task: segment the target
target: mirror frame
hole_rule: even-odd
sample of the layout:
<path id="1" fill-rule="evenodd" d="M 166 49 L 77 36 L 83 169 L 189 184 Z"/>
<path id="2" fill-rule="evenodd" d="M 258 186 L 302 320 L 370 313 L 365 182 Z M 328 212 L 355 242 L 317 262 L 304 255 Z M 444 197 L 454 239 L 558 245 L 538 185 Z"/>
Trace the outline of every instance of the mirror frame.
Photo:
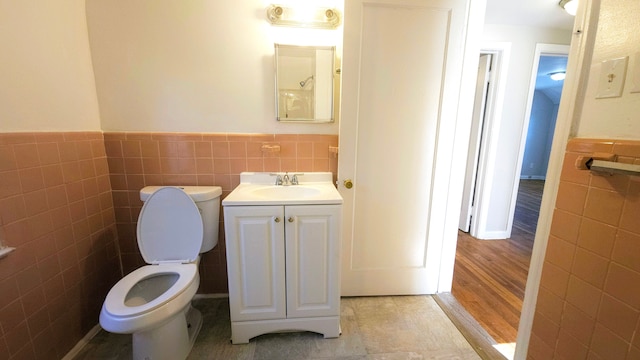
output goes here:
<path id="1" fill-rule="evenodd" d="M 280 122 L 313 123 L 331 123 L 335 122 L 335 108 L 334 104 L 335 88 L 335 82 L 336 46 L 303 46 L 279 44 L 274 44 L 275 72 L 275 102 L 276 120 Z M 331 51 L 330 68 L 327 72 L 330 76 L 323 76 L 322 81 L 317 83 L 321 86 L 316 86 L 318 77 L 317 72 L 317 64 L 311 76 L 303 76 L 299 82 L 301 89 L 285 88 L 280 88 L 279 78 L 283 73 L 287 73 L 287 69 L 285 69 L 279 56 L 284 49 L 291 50 L 299 50 L 300 52 L 311 51 L 327 50 Z M 290 101 L 298 103 L 306 103 L 306 108 L 312 112 L 312 116 L 306 117 L 302 117 L 298 116 L 290 117 L 286 114 L 281 114 L 282 107 L 287 99 L 283 97 L 288 96 Z M 317 103 L 316 99 L 317 93 L 316 89 L 323 86 L 326 91 L 331 91 L 324 100 L 325 103 L 324 112 L 330 116 L 317 118 L 315 108 Z M 313 88 L 310 96 L 300 98 L 306 94 L 304 88 L 311 78 Z M 312 59 L 314 63 L 318 56 Z"/>

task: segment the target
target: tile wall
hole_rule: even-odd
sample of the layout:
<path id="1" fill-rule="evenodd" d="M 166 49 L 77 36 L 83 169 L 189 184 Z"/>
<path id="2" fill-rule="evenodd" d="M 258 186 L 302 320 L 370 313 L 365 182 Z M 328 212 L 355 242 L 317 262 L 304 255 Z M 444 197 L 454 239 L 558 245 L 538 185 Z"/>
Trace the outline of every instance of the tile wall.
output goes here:
<path id="1" fill-rule="evenodd" d="M 118 255 L 115 221 L 107 162 L 102 132 L 58 132 L 54 133 L 0 133 L 0 242 L 17 249 L 0 260 L 0 359 L 61 359 L 97 322 L 100 309 L 106 293 L 121 276 L 121 267 Z"/>
<path id="2" fill-rule="evenodd" d="M 337 172 L 337 159 L 328 147 L 338 146 L 338 135 L 308 135 L 222 134 L 172 133 L 106 132 L 104 136 L 113 192 L 113 198 L 123 266 L 125 274 L 144 264 L 138 250 L 136 239 L 136 222 L 142 203 L 139 199 L 139 190 L 146 185 L 215 185 L 223 187 L 223 198 L 239 183 L 239 174 L 244 171 L 270 172 L 283 171 L 295 172 L 326 171 Z M 227 283 L 224 232 L 221 222 L 218 246 L 202 256 L 200 268 L 201 282 L 199 293 L 227 293 Z M 279 145 L 280 151 L 270 152 L 275 145 Z"/>
<path id="3" fill-rule="evenodd" d="M 567 146 L 561 178 L 542 275 L 529 349 L 528 358 L 537 360 L 560 359 L 604 359 L 609 360 L 640 359 L 640 176 L 616 175 L 601 175 L 585 170 L 578 170 L 574 165 L 577 157 L 599 152 L 617 153 L 619 162 L 640 164 L 640 141 L 617 141 L 586 139 L 572 139 Z"/>

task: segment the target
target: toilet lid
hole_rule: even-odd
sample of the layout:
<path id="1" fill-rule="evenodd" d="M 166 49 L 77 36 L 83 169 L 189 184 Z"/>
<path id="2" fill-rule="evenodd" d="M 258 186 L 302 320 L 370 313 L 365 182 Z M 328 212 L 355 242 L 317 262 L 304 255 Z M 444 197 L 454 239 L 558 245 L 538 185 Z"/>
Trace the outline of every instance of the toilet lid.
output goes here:
<path id="1" fill-rule="evenodd" d="M 171 262 L 184 263 L 195 261 L 199 253 L 203 238 L 203 225 L 201 216 L 198 208 L 192 199 L 181 189 L 174 187 L 162 187 L 152 194 L 143 205 L 138 219 L 137 232 L 138 246 L 145 261 L 150 264 L 155 264 Z"/>

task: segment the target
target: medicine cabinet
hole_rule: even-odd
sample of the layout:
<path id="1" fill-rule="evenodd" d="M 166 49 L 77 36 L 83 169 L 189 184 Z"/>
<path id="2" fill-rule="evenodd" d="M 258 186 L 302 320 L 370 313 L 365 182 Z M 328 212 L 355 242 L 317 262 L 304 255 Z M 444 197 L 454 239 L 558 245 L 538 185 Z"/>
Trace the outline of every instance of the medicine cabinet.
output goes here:
<path id="1" fill-rule="evenodd" d="M 278 121 L 325 123 L 334 121 L 334 95 L 335 47 L 301 46 L 275 44 L 276 96 L 276 116 Z"/>

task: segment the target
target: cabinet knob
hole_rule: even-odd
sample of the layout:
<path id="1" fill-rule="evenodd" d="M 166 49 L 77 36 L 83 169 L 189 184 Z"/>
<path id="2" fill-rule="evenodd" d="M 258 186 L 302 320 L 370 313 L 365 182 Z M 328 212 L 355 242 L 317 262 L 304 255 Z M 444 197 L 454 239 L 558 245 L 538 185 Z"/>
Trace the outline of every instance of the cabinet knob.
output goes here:
<path id="1" fill-rule="evenodd" d="M 289 217 L 288 220 L 288 222 L 291 222 L 289 223 L 294 222 L 294 218 L 293 217 Z"/>
<path id="2" fill-rule="evenodd" d="M 280 222 L 280 218 L 278 217 L 277 217 L 273 220 L 277 223 L 279 223 Z"/>

